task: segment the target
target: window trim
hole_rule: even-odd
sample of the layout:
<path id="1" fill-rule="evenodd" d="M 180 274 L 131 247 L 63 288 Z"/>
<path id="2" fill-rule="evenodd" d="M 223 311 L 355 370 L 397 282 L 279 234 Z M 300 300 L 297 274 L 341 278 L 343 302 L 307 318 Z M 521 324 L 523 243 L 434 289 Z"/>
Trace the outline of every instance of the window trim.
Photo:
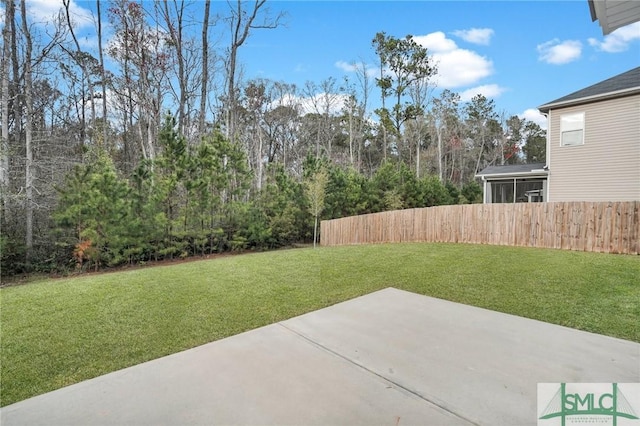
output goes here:
<path id="1" fill-rule="evenodd" d="M 562 147 L 579 146 L 584 145 L 585 139 L 585 112 L 573 112 L 560 115 L 560 146 Z M 564 137 L 565 133 L 569 134 L 578 131 L 582 132 L 579 142 L 575 143 L 566 143 Z"/>

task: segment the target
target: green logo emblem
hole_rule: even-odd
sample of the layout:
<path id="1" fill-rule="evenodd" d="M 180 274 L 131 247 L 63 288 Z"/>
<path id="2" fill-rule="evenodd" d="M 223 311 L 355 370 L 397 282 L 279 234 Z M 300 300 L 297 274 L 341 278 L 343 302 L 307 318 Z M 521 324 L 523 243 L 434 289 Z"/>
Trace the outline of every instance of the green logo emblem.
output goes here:
<path id="1" fill-rule="evenodd" d="M 549 402 L 539 418 L 539 420 L 544 420 L 559 417 L 561 421 L 561 425 L 565 426 L 567 418 L 573 416 L 582 416 L 582 419 L 572 419 L 572 423 L 594 423 L 590 416 L 608 416 L 613 421 L 613 425 L 617 426 L 617 422 L 618 418 L 622 418 L 634 420 L 639 419 L 631 404 L 620 390 L 617 383 L 612 383 L 610 388 L 604 391 L 600 388 L 600 392 L 594 390 L 585 385 L 586 390 L 579 392 L 580 384 L 573 384 L 573 391 L 567 391 L 567 383 L 561 383 L 559 388 Z"/>

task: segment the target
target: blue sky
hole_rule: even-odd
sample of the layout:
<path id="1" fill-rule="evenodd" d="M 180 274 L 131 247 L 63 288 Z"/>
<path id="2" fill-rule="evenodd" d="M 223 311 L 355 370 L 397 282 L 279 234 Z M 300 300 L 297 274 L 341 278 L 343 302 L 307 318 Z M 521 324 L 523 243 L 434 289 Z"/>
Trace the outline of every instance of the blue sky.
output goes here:
<path id="1" fill-rule="evenodd" d="M 370 42 L 378 30 L 399 37 L 411 34 L 431 51 L 440 64 L 439 86 L 458 92 L 467 100 L 478 91 L 495 100 L 497 109 L 506 113 L 523 115 L 525 111 L 640 65 L 640 22 L 621 29 L 604 38 L 597 22 L 592 22 L 586 0 L 560 2 L 556 1 L 377 1 L 371 2 L 349 1 L 308 1 L 272 2 L 272 10 L 285 10 L 288 14 L 286 27 L 275 30 L 254 33 L 242 54 L 247 76 L 255 75 L 304 85 L 305 80 L 320 81 L 330 76 L 338 78 L 348 74 L 346 65 L 354 61 L 364 61 L 374 67 L 376 58 Z M 379 97 L 376 90 L 371 97 Z"/>
<path id="2" fill-rule="evenodd" d="M 604 37 L 598 23 L 591 21 L 587 0 L 555 1 L 476 1 L 272 1 L 267 3 L 273 13 L 286 12 L 285 25 L 273 30 L 255 30 L 239 53 L 245 79 L 261 77 L 295 84 L 302 88 L 307 80 L 318 83 L 332 76 L 341 81 L 344 76 L 354 77 L 348 66 L 354 62 L 363 62 L 373 69 L 377 60 L 370 42 L 379 30 L 399 38 L 411 34 L 432 53 L 439 67 L 437 82 L 439 88 L 447 88 L 461 94 L 464 101 L 479 92 L 494 100 L 498 111 L 508 115 L 517 114 L 543 123 L 535 107 L 640 65 L 640 22 L 620 29 Z M 72 10 L 76 16 L 77 31 L 81 41 L 91 48 L 96 28 L 89 17 L 95 6 L 95 1 L 72 0 Z M 62 5 L 61 0 L 27 0 L 32 14 L 43 16 Z M 211 12 L 223 12 L 227 7 L 226 1 L 213 0 Z M 371 101 L 379 99 L 379 93 L 375 87 L 371 94 Z M 191 5 L 202 8 L 203 2 L 196 0 Z"/>

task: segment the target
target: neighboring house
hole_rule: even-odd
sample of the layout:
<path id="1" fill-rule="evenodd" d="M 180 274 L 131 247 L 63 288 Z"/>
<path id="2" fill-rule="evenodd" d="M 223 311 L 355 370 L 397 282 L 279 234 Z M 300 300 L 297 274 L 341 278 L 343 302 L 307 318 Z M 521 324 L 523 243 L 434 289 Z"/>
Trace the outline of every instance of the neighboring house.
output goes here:
<path id="1" fill-rule="evenodd" d="M 639 67 L 540 106 L 539 110 L 547 116 L 546 165 L 490 166 L 476 175 L 484 181 L 484 203 L 524 201 L 529 182 L 539 182 L 542 197 L 541 201 L 631 201 L 640 200 L 640 67 Z M 514 192 L 509 197 L 509 187 Z M 535 201 L 529 197 L 527 201 Z"/>
<path id="2" fill-rule="evenodd" d="M 549 170 L 547 193 L 547 201 L 627 201 L 640 200 L 640 66 L 633 69 L 543 105 L 538 108 L 547 118 L 547 166 Z"/>

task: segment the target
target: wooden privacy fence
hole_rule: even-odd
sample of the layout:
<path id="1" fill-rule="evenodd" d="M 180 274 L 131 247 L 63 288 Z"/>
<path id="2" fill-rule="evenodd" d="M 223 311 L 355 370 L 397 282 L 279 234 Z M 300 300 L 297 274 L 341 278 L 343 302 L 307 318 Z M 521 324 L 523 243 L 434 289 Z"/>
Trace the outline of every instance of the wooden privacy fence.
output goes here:
<path id="1" fill-rule="evenodd" d="M 535 247 L 612 253 L 639 254 L 640 220 L 640 201 L 627 202 L 571 202 L 461 205 L 443 206 L 393 211 L 355 216 L 321 222 L 321 245 L 327 246 L 357 244 L 401 242 L 451 242 Z"/>

